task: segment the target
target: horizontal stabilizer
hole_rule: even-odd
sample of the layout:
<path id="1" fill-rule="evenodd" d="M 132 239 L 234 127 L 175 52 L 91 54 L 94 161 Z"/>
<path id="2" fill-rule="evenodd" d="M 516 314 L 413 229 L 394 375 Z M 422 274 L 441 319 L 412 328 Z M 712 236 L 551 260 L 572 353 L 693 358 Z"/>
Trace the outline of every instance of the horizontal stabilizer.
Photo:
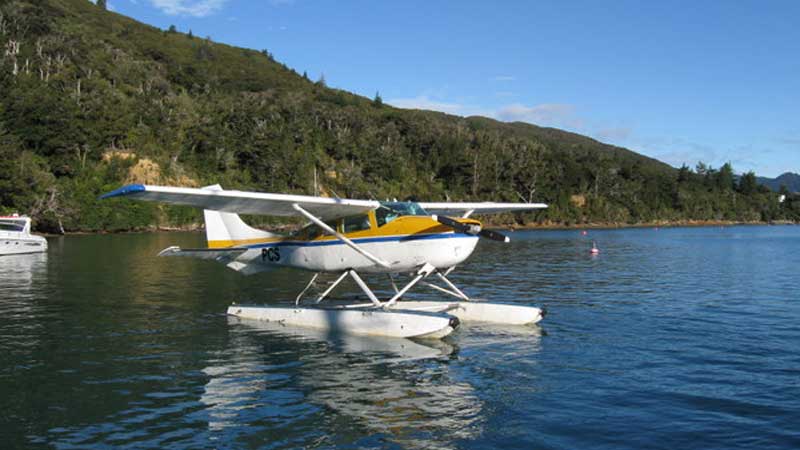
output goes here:
<path id="1" fill-rule="evenodd" d="M 211 260 L 226 264 L 234 260 L 243 253 L 247 251 L 247 248 L 205 249 L 207 248 L 195 249 L 182 249 L 177 246 L 171 246 L 161 251 L 157 256 L 175 256 L 192 257 L 202 259 Z"/>

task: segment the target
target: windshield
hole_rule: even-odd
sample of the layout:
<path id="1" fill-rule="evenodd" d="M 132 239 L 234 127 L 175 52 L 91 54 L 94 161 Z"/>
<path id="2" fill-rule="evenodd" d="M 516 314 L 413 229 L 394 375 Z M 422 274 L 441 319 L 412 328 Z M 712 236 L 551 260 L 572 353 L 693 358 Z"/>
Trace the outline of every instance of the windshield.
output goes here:
<path id="1" fill-rule="evenodd" d="M 380 202 L 380 208 L 384 208 L 394 212 L 400 216 L 405 216 L 409 215 L 416 216 L 427 216 L 428 214 L 418 203 L 412 202 Z"/>
<path id="2" fill-rule="evenodd" d="M 376 220 L 378 227 L 382 226 L 401 216 L 427 216 L 428 214 L 418 203 L 412 202 L 381 202 L 379 207 L 375 212 Z"/>

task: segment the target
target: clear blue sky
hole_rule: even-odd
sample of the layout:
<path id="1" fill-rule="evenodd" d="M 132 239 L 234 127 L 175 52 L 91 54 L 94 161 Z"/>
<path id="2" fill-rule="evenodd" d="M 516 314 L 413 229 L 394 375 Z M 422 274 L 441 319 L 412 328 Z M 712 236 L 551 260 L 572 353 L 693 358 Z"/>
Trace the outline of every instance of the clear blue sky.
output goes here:
<path id="1" fill-rule="evenodd" d="M 431 109 L 462 115 L 484 115 L 507 121 L 520 120 L 582 133 L 659 159 L 676 166 L 703 161 L 717 167 L 730 160 L 737 172 L 753 170 L 759 175 L 776 176 L 785 171 L 800 172 L 800 1 L 630 1 L 542 2 L 263 0 L 108 0 L 111 9 L 163 29 L 174 23 L 179 30 L 234 45 L 271 51 L 278 60 L 316 80 L 323 73 L 328 85 L 372 97 L 378 90 L 385 102 L 398 106 Z"/>

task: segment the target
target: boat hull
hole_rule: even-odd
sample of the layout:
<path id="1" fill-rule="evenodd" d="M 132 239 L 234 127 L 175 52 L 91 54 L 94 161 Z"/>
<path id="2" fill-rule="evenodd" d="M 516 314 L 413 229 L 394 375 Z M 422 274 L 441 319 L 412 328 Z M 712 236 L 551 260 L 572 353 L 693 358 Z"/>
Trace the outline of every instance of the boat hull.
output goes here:
<path id="1" fill-rule="evenodd" d="M 439 312 L 392 310 L 358 308 L 354 309 L 335 307 L 330 308 L 316 307 L 268 306 L 255 306 L 233 305 L 228 308 L 227 314 L 241 318 L 261 320 L 328 331 L 360 335 L 383 336 L 403 338 L 441 338 L 453 332 L 458 326 L 459 320 L 451 315 Z"/>
<path id="2" fill-rule="evenodd" d="M 47 252 L 47 246 L 48 248 L 46 239 L 36 236 L 21 238 L 16 237 L 0 236 L 0 256 L 5 255 L 12 255 Z"/>

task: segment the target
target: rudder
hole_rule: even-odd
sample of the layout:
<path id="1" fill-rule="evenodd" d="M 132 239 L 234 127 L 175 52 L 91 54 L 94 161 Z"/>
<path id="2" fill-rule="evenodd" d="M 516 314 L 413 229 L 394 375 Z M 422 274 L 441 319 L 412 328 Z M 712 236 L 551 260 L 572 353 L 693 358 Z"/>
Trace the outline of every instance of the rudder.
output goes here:
<path id="1" fill-rule="evenodd" d="M 279 237 L 278 235 L 261 230 L 256 229 L 248 225 L 240 218 L 238 214 L 223 212 L 212 210 L 204 210 L 204 216 L 206 232 L 207 244 L 209 248 L 222 248 L 252 243 L 261 242 L 270 238 Z M 224 190 L 218 185 L 204 187 L 203 189 L 218 191 Z"/>

